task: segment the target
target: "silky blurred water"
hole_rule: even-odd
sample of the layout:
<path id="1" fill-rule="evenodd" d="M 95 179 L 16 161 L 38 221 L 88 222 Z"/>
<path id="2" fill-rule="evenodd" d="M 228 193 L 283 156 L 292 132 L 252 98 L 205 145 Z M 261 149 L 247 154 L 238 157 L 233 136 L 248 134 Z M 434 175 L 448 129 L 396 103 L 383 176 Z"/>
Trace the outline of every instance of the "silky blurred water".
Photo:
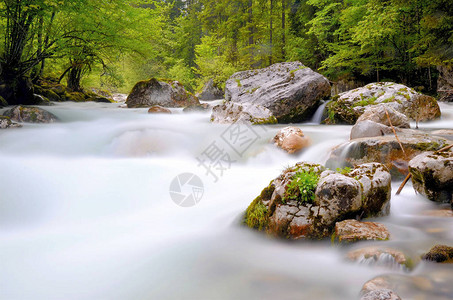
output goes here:
<path id="1" fill-rule="evenodd" d="M 291 156 L 276 148 L 270 141 L 282 125 L 254 127 L 256 140 L 240 155 L 222 139 L 231 127 L 227 125 L 209 124 L 209 113 L 184 114 L 180 109 L 173 109 L 173 115 L 148 115 L 146 109 L 124 109 L 115 104 L 93 103 L 59 103 L 45 108 L 59 117 L 62 122 L 54 124 L 26 124 L 22 129 L 0 130 L 0 299 L 312 299 L 356 299 L 364 282 L 383 274 L 391 274 L 403 284 L 408 276 L 424 277 L 447 289 L 438 294 L 430 290 L 420 290 L 416 299 L 448 299 L 453 293 L 453 268 L 447 269 L 421 262 L 413 271 L 345 261 L 345 253 L 353 246 L 334 246 L 329 241 L 317 242 L 300 241 L 290 242 L 267 238 L 240 225 L 242 213 L 263 188 L 287 166 L 299 161 L 325 163 L 331 148 L 349 139 L 350 126 L 329 126 L 314 124 L 297 124 L 312 141 L 312 146 L 297 155 Z M 379 219 L 391 230 L 392 238 L 389 242 L 360 243 L 364 245 L 385 245 L 409 249 L 418 256 L 437 243 L 453 245 L 453 218 L 428 216 L 425 212 L 443 208 L 415 194 L 409 183 L 401 195 L 392 197 L 391 216 Z M 188 208 L 179 207 L 170 198 L 169 187 L 174 177 L 183 172 L 195 173 L 204 183 L 204 195 L 198 205 Z M 229 167 L 215 178 L 197 161 L 214 142 L 231 158 Z M 442 104 L 444 117 L 438 121 L 419 125 L 428 130 L 453 128 L 453 105 Z M 400 183 L 394 183 L 394 192 Z"/>

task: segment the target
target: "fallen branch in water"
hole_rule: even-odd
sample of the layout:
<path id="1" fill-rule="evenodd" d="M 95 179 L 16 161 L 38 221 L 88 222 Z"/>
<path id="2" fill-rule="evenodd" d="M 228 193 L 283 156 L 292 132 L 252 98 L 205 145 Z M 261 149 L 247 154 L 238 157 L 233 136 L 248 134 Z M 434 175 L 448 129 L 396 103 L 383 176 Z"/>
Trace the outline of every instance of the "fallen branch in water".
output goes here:
<path id="1" fill-rule="evenodd" d="M 410 171 L 398 189 L 396 193 L 396 195 L 399 195 L 409 179 L 411 178 L 411 174 Z M 450 150 L 452 147 L 453 149 L 453 144 L 446 146 L 434 152 L 434 154 L 438 154 L 438 153 Z"/>
<path id="2" fill-rule="evenodd" d="M 402 145 L 401 141 L 400 141 L 395 129 L 391 122 L 390 117 L 386 108 L 385 106 L 384 108 L 385 112 L 390 125 L 393 132 L 401 148 L 405 158 L 407 161 L 407 156 L 403 146 Z"/>

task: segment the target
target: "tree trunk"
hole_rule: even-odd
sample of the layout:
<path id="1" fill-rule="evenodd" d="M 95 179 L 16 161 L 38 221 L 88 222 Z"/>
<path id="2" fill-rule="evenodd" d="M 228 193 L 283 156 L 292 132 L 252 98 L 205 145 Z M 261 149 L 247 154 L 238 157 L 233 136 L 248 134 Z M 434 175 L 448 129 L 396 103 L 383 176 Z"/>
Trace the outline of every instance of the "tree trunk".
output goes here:
<path id="1" fill-rule="evenodd" d="M 80 85 L 83 69 L 78 66 L 73 66 L 70 70 L 68 74 L 67 83 L 67 87 L 73 91 L 76 92 L 82 92 L 81 83 Z"/>
<path id="2" fill-rule="evenodd" d="M 284 62 L 286 55 L 285 49 L 286 43 L 286 4 L 286 0 L 282 0 L 282 19 L 281 17 L 282 23 L 282 53 L 282 59 Z"/>
<path id="3" fill-rule="evenodd" d="M 249 0 L 248 3 L 248 14 L 249 32 L 249 38 L 248 42 L 249 46 L 253 45 L 254 41 L 254 37 L 253 16 L 253 0 Z"/>
<path id="4" fill-rule="evenodd" d="M 269 65 L 272 65 L 273 61 L 272 57 L 273 53 L 273 0 L 270 0 L 270 8 L 269 15 L 270 13 L 269 20 L 270 20 L 269 27 L 270 28 L 269 33 L 269 46 L 270 50 L 269 57 Z"/>

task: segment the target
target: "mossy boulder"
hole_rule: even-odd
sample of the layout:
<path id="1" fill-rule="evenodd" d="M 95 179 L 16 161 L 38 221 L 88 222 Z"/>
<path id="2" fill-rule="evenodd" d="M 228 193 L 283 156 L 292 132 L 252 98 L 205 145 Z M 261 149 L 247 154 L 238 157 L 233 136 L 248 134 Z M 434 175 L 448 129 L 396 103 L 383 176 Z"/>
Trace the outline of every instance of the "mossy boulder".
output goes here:
<path id="1" fill-rule="evenodd" d="M 420 154 L 426 151 L 433 151 L 438 150 L 450 143 L 447 139 L 418 131 L 409 129 L 402 129 L 398 132 L 399 142 L 393 134 L 382 136 L 368 137 L 353 139 L 347 142 L 337 146 L 332 150 L 325 166 L 333 169 L 346 166 L 351 167 L 365 163 L 378 162 L 384 164 L 390 171 L 392 175 L 392 179 L 397 180 L 405 177 L 408 172 L 408 164 L 411 159 Z M 401 148 L 399 140 L 404 148 L 404 152 Z"/>
<path id="2" fill-rule="evenodd" d="M 185 90 L 182 84 L 177 81 L 162 81 L 152 78 L 153 79 L 138 82 L 133 88 L 127 98 L 126 103 L 129 108 L 150 107 L 154 105 L 159 105 L 165 107 L 185 107 L 194 104 L 199 104 L 198 99 L 193 95 Z"/>
<path id="3" fill-rule="evenodd" d="M 19 105 L 12 108 L 4 112 L 4 116 L 8 117 L 12 120 L 17 122 L 34 123 L 53 123 L 58 121 L 58 118 L 53 114 L 43 109 L 37 107 L 27 106 L 23 106 Z"/>
<path id="4" fill-rule="evenodd" d="M 432 201 L 444 203 L 453 203 L 453 152 L 449 151 L 447 152 L 441 152 L 436 154 L 432 152 L 425 152 L 413 158 L 409 163 L 409 170 L 412 176 L 411 176 L 414 189 L 419 193 L 425 196 Z"/>
<path id="5" fill-rule="evenodd" d="M 328 116 L 326 123 L 331 124 L 354 124 L 357 120 L 364 112 L 367 107 L 379 104 L 385 104 L 415 121 L 426 121 L 436 119 L 441 116 L 441 112 L 436 100 L 432 97 L 418 93 L 415 90 L 404 85 L 390 82 L 381 82 L 377 83 L 371 83 L 363 87 L 359 88 L 340 94 L 327 104 Z"/>
<path id="6" fill-rule="evenodd" d="M 453 247 L 448 246 L 444 245 L 437 245 L 430 249 L 428 253 L 424 254 L 422 257 L 423 260 L 431 261 L 439 263 L 453 263 Z"/>
<path id="7" fill-rule="evenodd" d="M 349 172 L 338 173 L 328 170 L 319 164 L 299 163 L 287 169 L 270 183 L 250 205 L 245 212 L 244 223 L 250 227 L 264 231 L 269 235 L 292 239 L 319 239 L 327 237 L 333 233 L 335 223 L 359 215 L 366 217 L 388 215 L 390 205 L 390 175 L 384 166 L 379 164 L 369 164 L 360 166 Z M 315 184 L 310 180 L 316 176 Z"/>
<path id="8" fill-rule="evenodd" d="M 299 62 L 286 62 L 275 64 L 263 69 L 250 70 L 235 73 L 227 80 L 225 88 L 225 100 L 240 104 L 251 104 L 260 106 L 270 110 L 279 123 L 301 122 L 310 119 L 322 100 L 330 96 L 330 83 L 325 77 L 305 66 Z"/>

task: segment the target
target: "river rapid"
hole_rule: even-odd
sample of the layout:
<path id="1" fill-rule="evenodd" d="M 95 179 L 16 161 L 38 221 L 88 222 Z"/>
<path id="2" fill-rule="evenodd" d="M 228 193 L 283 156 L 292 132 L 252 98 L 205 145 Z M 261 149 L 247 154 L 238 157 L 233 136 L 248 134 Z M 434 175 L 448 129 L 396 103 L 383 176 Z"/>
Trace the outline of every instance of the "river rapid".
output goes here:
<path id="1" fill-rule="evenodd" d="M 325 163 L 331 148 L 348 140 L 351 126 L 335 126 L 319 125 L 319 120 L 297 125 L 312 141 L 312 145 L 299 154 L 291 156 L 276 148 L 270 141 L 283 125 L 261 126 L 254 127 L 253 138 L 245 149 L 237 151 L 225 139 L 231 127 L 227 125 L 209 124 L 209 113 L 183 113 L 181 109 L 174 109 L 171 115 L 148 115 L 146 109 L 127 109 L 118 107 L 118 103 L 67 103 L 43 108 L 59 117 L 62 122 L 53 124 L 25 124 L 22 129 L 0 130 L 0 299 L 357 299 L 363 284 L 374 277 L 387 274 L 402 288 L 396 292 L 404 299 L 453 299 L 453 267 L 420 261 L 413 270 L 351 262 L 345 259 L 346 252 L 361 246 L 386 244 L 418 257 L 436 244 L 453 245 L 453 217 L 434 217 L 432 213 L 446 208 L 416 195 L 409 182 L 399 197 L 394 195 L 400 181 L 392 184 L 391 216 L 377 219 L 388 227 L 393 237 L 388 242 L 362 242 L 352 245 L 332 245 L 330 241 L 304 241 L 290 242 L 269 238 L 240 224 L 242 214 L 250 203 L 285 167 L 300 161 Z M 180 173 L 196 174 L 203 183 L 202 197 L 196 206 L 182 207 L 173 202 L 169 191 L 172 180 Z M 200 163 L 200 159 L 215 144 L 228 158 L 222 169 L 213 175 Z M 422 130 L 453 129 L 453 105 L 441 103 L 442 120 L 418 125 Z"/>

